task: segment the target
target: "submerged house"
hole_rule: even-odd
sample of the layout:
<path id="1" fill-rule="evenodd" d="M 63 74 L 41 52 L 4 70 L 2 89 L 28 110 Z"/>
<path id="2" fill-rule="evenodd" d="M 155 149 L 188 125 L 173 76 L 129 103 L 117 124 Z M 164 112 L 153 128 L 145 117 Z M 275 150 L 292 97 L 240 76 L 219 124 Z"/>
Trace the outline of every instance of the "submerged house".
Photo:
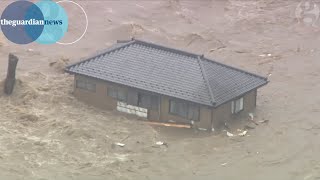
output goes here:
<path id="1" fill-rule="evenodd" d="M 149 121 L 162 122 L 171 122 L 183 124 L 189 124 L 195 127 L 209 130 L 217 128 L 227 121 L 245 115 L 254 110 L 256 106 L 257 94 L 257 89 L 267 84 L 267 78 L 211 60 L 203 56 L 139 40 L 133 39 L 129 41 L 119 41 L 109 49 L 88 58 L 78 63 L 71 65 L 66 68 L 67 72 L 75 75 L 74 88 L 74 93 L 77 98 L 92 105 L 105 109 L 119 111 L 137 115 Z"/>

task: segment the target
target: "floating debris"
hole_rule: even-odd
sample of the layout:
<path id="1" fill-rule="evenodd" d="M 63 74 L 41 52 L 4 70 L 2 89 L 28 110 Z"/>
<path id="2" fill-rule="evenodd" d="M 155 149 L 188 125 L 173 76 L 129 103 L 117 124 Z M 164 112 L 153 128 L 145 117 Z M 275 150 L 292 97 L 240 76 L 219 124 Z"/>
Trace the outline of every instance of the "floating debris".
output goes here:
<path id="1" fill-rule="evenodd" d="M 122 143 L 115 143 L 115 145 L 122 147 L 124 147 L 126 145 Z"/>
<path id="2" fill-rule="evenodd" d="M 258 55 L 261 57 L 271 57 L 273 55 L 269 53 L 268 54 L 264 54 Z"/>
<path id="3" fill-rule="evenodd" d="M 234 134 L 231 133 L 227 131 L 227 136 L 230 137 L 234 137 Z"/>
<path id="4" fill-rule="evenodd" d="M 198 130 L 203 131 L 207 131 L 207 129 L 203 128 L 198 128 Z"/>
<path id="5" fill-rule="evenodd" d="M 249 113 L 250 120 L 253 121 L 254 119 L 253 113 Z"/>
<path id="6" fill-rule="evenodd" d="M 155 143 L 157 144 L 155 145 L 164 145 L 165 143 L 161 141 L 159 141 Z"/>
<path id="7" fill-rule="evenodd" d="M 156 145 L 160 146 L 164 145 L 164 146 L 168 147 L 168 144 L 165 142 L 159 141 L 155 143 L 157 144 Z"/>
<path id="8" fill-rule="evenodd" d="M 249 130 L 250 129 L 255 129 L 255 127 L 248 125 L 247 124 L 244 128 Z"/>
<path id="9" fill-rule="evenodd" d="M 254 120 L 254 116 L 253 113 L 249 113 L 249 120 L 255 124 L 256 125 L 260 125 Z"/>
<path id="10" fill-rule="evenodd" d="M 261 120 L 263 121 L 259 121 L 259 123 L 268 123 L 270 121 L 268 120 Z"/>
<path id="11" fill-rule="evenodd" d="M 244 131 L 238 134 L 240 136 L 245 136 L 246 135 L 248 131 Z"/>
<path id="12" fill-rule="evenodd" d="M 229 163 L 224 163 L 222 164 L 221 165 L 221 166 L 225 166 Z"/>

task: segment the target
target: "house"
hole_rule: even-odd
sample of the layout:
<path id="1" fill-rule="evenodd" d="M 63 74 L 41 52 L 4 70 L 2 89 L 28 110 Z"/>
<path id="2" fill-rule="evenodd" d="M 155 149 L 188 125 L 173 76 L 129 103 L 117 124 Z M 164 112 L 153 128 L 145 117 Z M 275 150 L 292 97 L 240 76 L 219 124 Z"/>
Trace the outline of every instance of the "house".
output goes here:
<path id="1" fill-rule="evenodd" d="M 74 88 L 74 93 L 77 98 L 85 102 L 104 109 L 115 110 L 132 114 L 142 117 L 149 121 L 183 124 L 189 124 L 195 127 L 209 130 L 219 127 L 227 121 L 232 119 L 236 119 L 240 116 L 246 116 L 255 109 L 257 97 L 257 89 L 267 84 L 267 78 L 211 60 L 203 56 L 139 40 L 133 39 L 128 41 L 119 41 L 110 48 L 102 52 L 92 56 L 78 63 L 71 65 L 66 68 L 67 72 L 75 75 Z"/>

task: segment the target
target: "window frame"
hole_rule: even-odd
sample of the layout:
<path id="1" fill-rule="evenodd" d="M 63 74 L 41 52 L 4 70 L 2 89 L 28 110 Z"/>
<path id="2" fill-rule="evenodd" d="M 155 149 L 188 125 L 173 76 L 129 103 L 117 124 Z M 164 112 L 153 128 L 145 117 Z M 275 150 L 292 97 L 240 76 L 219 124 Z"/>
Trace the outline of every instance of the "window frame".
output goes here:
<path id="1" fill-rule="evenodd" d="M 126 102 L 128 101 L 128 91 L 126 89 L 119 87 L 109 86 L 111 87 L 107 87 L 107 96 L 113 98 L 117 100 L 117 101 Z M 119 94 L 120 90 L 123 94 L 121 94 L 125 96 L 123 96 L 124 98 L 124 99 L 119 97 L 121 96 L 119 95 L 120 93 Z M 112 90 L 114 94 L 111 94 Z M 116 96 L 116 97 L 114 96 L 115 94 Z"/>
<path id="2" fill-rule="evenodd" d="M 123 102 L 127 102 L 128 100 L 128 93 L 125 89 L 121 88 L 117 88 L 117 100 Z M 121 94 L 121 99 L 120 97 Z"/>
<path id="3" fill-rule="evenodd" d="M 241 97 L 236 99 L 232 101 L 231 102 L 231 113 L 234 114 L 238 114 L 244 110 L 244 97 Z M 239 107 L 237 110 L 237 105 L 239 105 Z"/>
<path id="4" fill-rule="evenodd" d="M 92 80 L 86 79 L 77 79 L 75 83 L 75 87 L 78 89 L 79 89 L 91 92 L 96 92 L 96 83 L 92 82 Z M 93 87 L 91 88 L 89 88 L 89 85 Z M 79 87 L 79 84 L 83 84 L 81 85 Z"/>
<path id="5" fill-rule="evenodd" d="M 190 121 L 196 121 L 196 122 L 200 121 L 200 106 L 194 103 L 190 103 L 182 100 L 170 99 L 169 102 L 169 114 L 176 116 L 178 116 Z M 181 104 L 186 106 L 186 114 L 181 114 L 177 112 L 173 112 L 172 110 L 172 106 L 173 102 L 176 104 Z M 197 111 L 197 115 L 196 119 L 190 118 L 190 113 L 191 109 L 196 109 Z"/>
<path id="6" fill-rule="evenodd" d="M 107 87 L 107 96 L 112 98 L 117 99 L 118 97 L 118 93 L 116 92 L 118 92 L 116 87 Z"/>
<path id="7" fill-rule="evenodd" d="M 144 93 L 139 92 L 138 95 L 138 101 L 137 105 L 140 107 L 146 108 L 147 109 L 151 109 L 152 105 L 151 98 L 152 100 L 152 95 Z"/>
<path id="8" fill-rule="evenodd" d="M 158 110 L 160 106 L 160 97 L 158 95 L 151 93 L 143 92 L 139 91 L 138 94 L 138 99 L 137 106 L 140 107 L 152 110 Z M 143 104 L 144 101 L 147 104 Z M 142 100 L 144 99 L 145 101 Z"/>

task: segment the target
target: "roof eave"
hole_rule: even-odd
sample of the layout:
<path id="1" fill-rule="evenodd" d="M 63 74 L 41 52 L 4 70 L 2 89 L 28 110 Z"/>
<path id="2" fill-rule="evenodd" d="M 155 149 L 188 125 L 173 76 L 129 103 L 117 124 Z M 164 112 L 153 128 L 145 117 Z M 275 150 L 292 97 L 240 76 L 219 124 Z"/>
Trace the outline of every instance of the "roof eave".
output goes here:
<path id="1" fill-rule="evenodd" d="M 253 76 L 267 81 L 267 77 L 264 77 L 258 74 L 250 72 L 246 70 L 241 69 L 227 64 L 220 62 L 217 61 L 212 59 L 206 58 L 201 58 L 204 60 L 215 63 L 228 68 L 241 72 L 246 74 L 251 75 Z"/>
<path id="2" fill-rule="evenodd" d="M 74 74 L 78 74 L 74 72 L 73 72 L 68 69 L 68 68 L 67 66 L 64 70 L 64 72 L 65 72 L 72 75 Z"/>
<path id="3" fill-rule="evenodd" d="M 96 52 L 95 54 L 85 58 L 83 58 L 78 62 L 71 64 L 67 66 L 66 65 L 66 69 L 68 69 L 73 66 L 80 64 L 84 62 L 89 61 L 99 56 L 115 51 L 131 44 L 134 43 L 135 40 L 134 39 L 132 40 L 124 43 L 124 44 L 114 48 L 108 48 L 103 51 L 99 52 Z"/>
<path id="4" fill-rule="evenodd" d="M 106 80 L 104 79 L 99 78 L 90 76 L 85 74 L 75 72 L 68 70 L 70 69 L 67 69 L 63 70 L 67 73 L 69 73 L 71 75 L 79 75 L 99 80 L 109 83 L 113 83 L 118 84 L 122 86 L 126 86 L 130 88 L 131 88 L 140 89 L 138 88 L 128 85 L 115 82 Z M 179 97 L 175 97 L 168 95 L 160 93 L 147 90 L 139 89 L 145 91 L 149 91 L 149 92 L 158 94 L 164 96 L 170 97 L 183 100 L 186 101 L 190 101 L 188 102 L 194 103 L 205 106 L 211 107 L 215 107 L 216 102 L 211 102 L 210 104 L 202 103 L 194 101 L 192 101 L 180 98 Z"/>
<path id="5" fill-rule="evenodd" d="M 214 108 L 216 108 L 229 102 L 242 96 L 243 96 L 253 90 L 258 89 L 268 84 L 270 81 L 266 80 L 264 83 L 256 87 L 252 88 L 249 90 L 248 90 L 245 92 L 235 97 L 233 97 L 223 102 L 218 104 L 216 102 Z"/>

